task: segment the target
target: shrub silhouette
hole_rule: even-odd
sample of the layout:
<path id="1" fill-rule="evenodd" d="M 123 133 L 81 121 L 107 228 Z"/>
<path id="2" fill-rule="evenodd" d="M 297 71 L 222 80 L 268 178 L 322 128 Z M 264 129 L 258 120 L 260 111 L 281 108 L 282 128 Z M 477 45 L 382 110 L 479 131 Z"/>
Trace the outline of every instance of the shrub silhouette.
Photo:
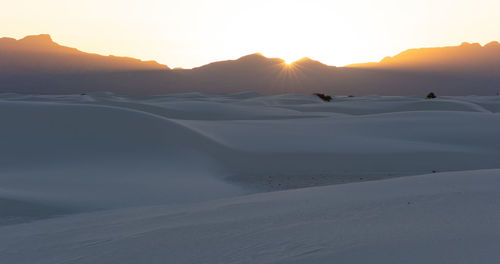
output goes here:
<path id="1" fill-rule="evenodd" d="M 429 99 L 433 99 L 438 97 L 432 92 L 428 94 L 426 98 Z"/>
<path id="2" fill-rule="evenodd" d="M 315 95 L 321 99 L 326 102 L 330 102 L 333 98 L 331 96 L 320 93 L 316 93 L 313 95 Z"/>

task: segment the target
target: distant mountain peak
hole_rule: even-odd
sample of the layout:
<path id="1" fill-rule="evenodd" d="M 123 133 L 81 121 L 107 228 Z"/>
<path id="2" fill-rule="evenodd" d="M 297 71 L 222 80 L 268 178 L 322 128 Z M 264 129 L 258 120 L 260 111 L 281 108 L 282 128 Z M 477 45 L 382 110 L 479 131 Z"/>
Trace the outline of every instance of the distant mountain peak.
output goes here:
<path id="1" fill-rule="evenodd" d="M 306 57 L 304 57 L 294 62 L 296 64 L 315 64 L 322 65 L 326 66 L 326 65 L 319 61 L 311 59 L 312 58 Z"/>
<path id="2" fill-rule="evenodd" d="M 0 71 L 11 72 L 74 73 L 109 71 L 157 70 L 169 69 L 166 65 L 160 64 L 154 61 L 143 61 L 133 58 L 113 56 L 105 56 L 79 51 L 78 49 L 60 45 L 53 41 L 52 37 L 48 34 L 41 34 L 37 35 L 30 35 L 18 40 L 11 38 L 0 38 L 0 50 L 7 52 L 0 53 Z"/>
<path id="3" fill-rule="evenodd" d="M 74 52 L 76 49 L 64 47 L 54 42 L 49 34 L 42 34 L 38 35 L 35 35 L 27 36 L 17 41 L 18 45 L 18 47 L 23 48 L 27 48 L 33 50 L 49 50 L 54 51 L 58 50 L 59 51 Z"/>
<path id="4" fill-rule="evenodd" d="M 9 49 L 15 51 L 31 52 L 54 53 L 72 53 L 79 52 L 76 48 L 72 48 L 63 46 L 53 41 L 52 37 L 48 34 L 41 34 L 37 35 L 29 35 L 19 40 L 8 38 L 2 44 L 0 41 L 0 47 L 5 49 Z"/>
<path id="5" fill-rule="evenodd" d="M 30 35 L 23 38 L 19 40 L 19 42 L 26 43 L 34 44 L 39 45 L 52 45 L 56 44 L 57 45 L 52 39 L 52 37 L 48 34 L 41 34 L 37 35 Z"/>
<path id="6" fill-rule="evenodd" d="M 483 47 L 500 47 L 500 43 L 497 41 L 493 41 L 491 42 L 490 42 Z"/>
<path id="7" fill-rule="evenodd" d="M 483 47 L 478 43 L 472 43 L 466 42 L 462 42 L 460 46 L 465 47 Z"/>
<path id="8" fill-rule="evenodd" d="M 473 74 L 485 76 L 497 76 L 500 69 L 500 42 L 493 41 L 483 46 L 478 43 L 463 42 L 458 46 L 436 47 L 427 48 L 411 49 L 402 52 L 392 57 L 387 57 L 376 63 L 367 63 L 348 65 L 351 67 L 371 68 L 425 72 L 435 72 L 461 74 L 465 74 L 469 75 Z"/>
<path id="9" fill-rule="evenodd" d="M 305 62 L 314 61 L 308 57 L 303 57 L 298 60 L 294 62 L 297 62 L 295 63 L 301 62 Z"/>
<path id="10" fill-rule="evenodd" d="M 240 57 L 238 60 L 247 60 L 264 59 L 269 59 L 262 54 L 260 53 L 252 53 L 254 54 L 250 54 L 245 56 Z"/>

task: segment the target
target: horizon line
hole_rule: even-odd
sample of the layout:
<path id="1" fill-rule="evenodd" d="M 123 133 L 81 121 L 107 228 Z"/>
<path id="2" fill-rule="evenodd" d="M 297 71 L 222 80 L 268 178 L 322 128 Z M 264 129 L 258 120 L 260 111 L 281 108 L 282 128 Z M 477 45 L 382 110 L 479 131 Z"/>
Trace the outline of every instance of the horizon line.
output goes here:
<path id="1" fill-rule="evenodd" d="M 25 39 L 29 37 L 37 37 L 48 36 L 51 42 L 63 47 L 72 48 L 84 53 L 89 54 L 97 55 L 107 57 L 117 57 L 137 59 L 143 62 L 154 62 L 161 65 L 165 66 L 171 70 L 190 70 L 203 67 L 217 62 L 234 61 L 241 59 L 248 56 L 257 55 L 261 56 L 267 59 L 278 59 L 289 65 L 292 65 L 302 60 L 310 60 L 319 62 L 327 66 L 331 67 L 344 68 L 348 68 L 352 65 L 369 64 L 374 64 L 382 62 L 384 58 L 397 56 L 397 55 L 409 50 L 414 50 L 423 49 L 436 48 L 459 47 L 465 45 L 479 45 L 480 47 L 484 47 L 492 43 L 500 43 L 495 40 L 482 44 L 478 42 L 462 42 L 458 45 L 436 46 L 430 46 L 414 48 L 408 48 L 401 51 L 393 55 L 388 55 L 381 59 L 377 61 L 354 62 L 343 65 L 342 66 L 326 64 L 319 60 L 314 59 L 308 56 L 304 56 L 296 60 L 292 61 L 288 61 L 284 59 L 279 57 L 267 56 L 262 53 L 264 52 L 255 52 L 240 56 L 236 58 L 221 59 L 190 68 L 177 66 L 171 66 L 169 65 L 154 59 L 153 60 L 137 58 L 124 55 L 107 54 L 107 55 L 99 53 L 83 51 L 76 47 L 67 46 L 53 40 L 52 35 L 48 33 L 42 33 L 40 34 L 27 35 L 21 38 L 9 37 L 4 36 L 0 38 L 0 39 L 13 39 L 17 41 Z"/>

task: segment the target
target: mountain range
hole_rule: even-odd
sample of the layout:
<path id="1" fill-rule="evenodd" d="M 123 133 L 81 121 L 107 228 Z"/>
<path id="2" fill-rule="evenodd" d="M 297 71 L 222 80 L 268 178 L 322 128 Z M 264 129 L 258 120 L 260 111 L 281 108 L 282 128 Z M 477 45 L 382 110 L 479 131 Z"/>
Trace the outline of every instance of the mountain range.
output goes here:
<path id="1" fill-rule="evenodd" d="M 18 40 L 10 38 L 0 38 L 0 71 L 4 72 L 20 74 L 35 73 L 47 73 L 52 74 L 75 73 L 102 72 L 124 71 L 153 70 L 168 69 L 168 67 L 153 61 L 143 61 L 133 58 L 110 56 L 103 56 L 95 54 L 86 53 L 73 48 L 62 46 L 54 42 L 50 36 L 45 34 L 34 36 L 28 36 L 22 39 Z"/>
<path id="2" fill-rule="evenodd" d="M 118 93 L 134 93 L 157 94 L 187 92 L 232 93 L 247 91 L 254 91 L 265 94 L 296 93 L 326 93 L 334 95 L 363 95 L 368 94 L 391 95 L 422 95 L 431 91 L 441 95 L 496 95 L 500 89 L 500 43 L 492 42 L 486 45 L 464 43 L 459 46 L 432 48 L 411 49 L 374 63 L 353 64 L 343 67 L 330 66 L 308 58 L 304 58 L 291 64 L 286 64 L 284 60 L 276 58 L 268 58 L 259 53 L 245 56 L 235 60 L 215 62 L 194 69 L 173 69 L 153 61 L 143 61 L 132 58 L 100 55 L 87 53 L 55 43 L 49 35 L 28 36 L 20 40 L 0 38 L 0 92 L 48 94 L 65 94 L 107 91 Z"/>
<path id="3" fill-rule="evenodd" d="M 453 73 L 464 74 L 475 74 L 489 76 L 497 76 L 500 72 L 500 42 L 494 41 L 482 46 L 477 43 L 469 43 L 465 42 L 458 46 L 431 48 L 409 49 L 393 57 L 387 57 L 377 63 L 352 64 L 346 67 L 384 69 L 427 72 Z"/>

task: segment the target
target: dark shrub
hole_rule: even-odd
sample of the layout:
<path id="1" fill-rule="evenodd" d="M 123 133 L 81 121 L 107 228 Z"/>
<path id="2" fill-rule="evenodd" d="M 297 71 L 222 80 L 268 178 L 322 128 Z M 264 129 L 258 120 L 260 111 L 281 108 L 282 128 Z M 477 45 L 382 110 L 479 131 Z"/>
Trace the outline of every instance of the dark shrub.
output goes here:
<path id="1" fill-rule="evenodd" d="M 316 93 L 313 95 L 315 95 L 321 99 L 326 102 L 330 102 L 333 98 L 331 96 L 320 93 Z"/>
<path id="2" fill-rule="evenodd" d="M 432 92 L 428 94 L 426 98 L 429 99 L 433 99 L 438 97 Z"/>

